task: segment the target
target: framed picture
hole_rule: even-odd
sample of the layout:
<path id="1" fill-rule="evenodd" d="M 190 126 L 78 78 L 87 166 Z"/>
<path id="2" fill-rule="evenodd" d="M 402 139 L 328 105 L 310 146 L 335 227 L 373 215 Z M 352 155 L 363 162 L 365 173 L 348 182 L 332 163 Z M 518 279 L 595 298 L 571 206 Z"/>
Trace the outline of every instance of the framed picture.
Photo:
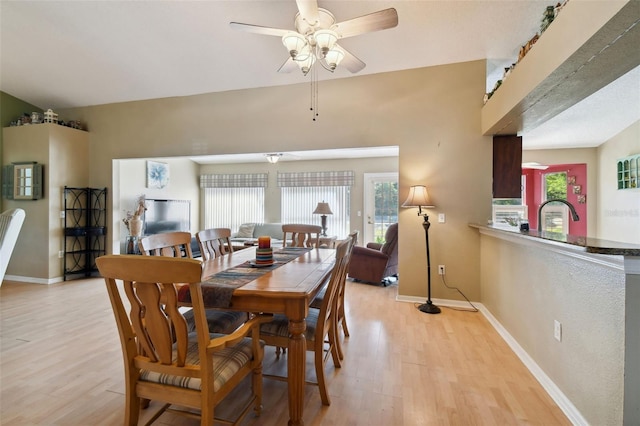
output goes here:
<path id="1" fill-rule="evenodd" d="M 582 194 L 583 195 L 578 195 L 577 200 L 579 204 L 585 204 L 586 202 L 586 195 Z"/>
<path id="2" fill-rule="evenodd" d="M 567 183 L 571 185 L 576 183 L 576 176 L 568 176 L 567 179 Z"/>
<path id="3" fill-rule="evenodd" d="M 576 194 L 581 194 L 581 185 L 574 185 L 573 188 L 573 193 Z"/>
<path id="4" fill-rule="evenodd" d="M 153 161 L 147 161 L 147 188 L 161 189 L 167 186 L 169 182 L 169 165 L 165 163 Z"/>

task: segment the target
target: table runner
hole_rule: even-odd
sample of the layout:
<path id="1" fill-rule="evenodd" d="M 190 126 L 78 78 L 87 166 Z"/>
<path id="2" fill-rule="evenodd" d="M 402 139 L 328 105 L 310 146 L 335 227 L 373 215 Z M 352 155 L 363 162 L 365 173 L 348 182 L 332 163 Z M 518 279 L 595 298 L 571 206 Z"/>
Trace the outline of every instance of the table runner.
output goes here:
<path id="1" fill-rule="evenodd" d="M 230 308 L 232 295 L 234 290 L 256 279 L 266 273 L 272 271 L 297 258 L 303 254 L 309 252 L 313 248 L 296 248 L 291 247 L 274 250 L 273 256 L 275 264 L 261 267 L 252 267 L 249 261 L 217 273 L 213 275 L 201 283 L 202 285 L 203 300 L 206 307 L 219 308 Z M 188 285 L 184 285 L 178 289 L 178 300 L 183 303 L 191 303 L 190 289 Z"/>

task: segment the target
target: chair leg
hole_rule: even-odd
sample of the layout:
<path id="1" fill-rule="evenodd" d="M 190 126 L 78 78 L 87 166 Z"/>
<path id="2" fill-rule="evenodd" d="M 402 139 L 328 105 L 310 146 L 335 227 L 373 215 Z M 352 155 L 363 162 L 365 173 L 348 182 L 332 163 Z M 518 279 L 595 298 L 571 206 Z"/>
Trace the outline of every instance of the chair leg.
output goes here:
<path id="1" fill-rule="evenodd" d="M 342 327 L 345 337 L 349 337 L 350 335 L 347 325 L 346 317 L 344 309 L 344 305 L 341 305 L 340 311 L 341 323 Z"/>
<path id="2" fill-rule="evenodd" d="M 318 385 L 320 393 L 322 404 L 329 406 L 331 402 L 327 390 L 324 372 L 324 354 L 321 348 L 315 351 L 315 367 Z"/>
<path id="3" fill-rule="evenodd" d="M 124 425 L 133 426 L 137 426 L 141 407 L 141 398 L 138 397 L 135 392 L 135 384 L 128 381 L 127 385 L 126 394 L 125 421 Z M 148 399 L 147 404 L 148 406 Z"/>
<path id="4" fill-rule="evenodd" d="M 254 412 L 256 416 L 260 416 L 263 408 L 262 403 L 263 388 L 262 362 L 253 369 L 252 380 L 252 390 L 255 397 L 254 408 Z"/>
<path id="5" fill-rule="evenodd" d="M 328 350 L 330 351 L 334 364 L 335 368 L 341 368 L 341 361 L 342 357 L 340 356 L 341 352 L 339 339 L 339 335 L 337 331 L 337 324 L 335 320 L 332 320 L 332 324 L 328 334 L 328 340 L 329 346 Z"/>

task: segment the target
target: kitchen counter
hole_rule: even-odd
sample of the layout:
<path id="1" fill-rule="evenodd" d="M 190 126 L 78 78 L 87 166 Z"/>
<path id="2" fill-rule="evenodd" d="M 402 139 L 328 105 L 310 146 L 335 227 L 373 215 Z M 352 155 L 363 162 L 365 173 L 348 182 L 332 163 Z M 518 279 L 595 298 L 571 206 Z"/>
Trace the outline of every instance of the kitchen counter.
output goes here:
<path id="1" fill-rule="evenodd" d="M 497 227 L 489 225 L 469 224 L 469 226 L 482 230 L 488 230 L 510 234 L 519 235 L 527 239 L 542 240 L 570 245 L 577 249 L 584 249 L 585 252 L 590 253 L 609 255 L 634 256 L 640 256 L 640 244 L 625 243 L 589 237 L 558 233 L 546 232 L 540 232 L 536 230 L 520 231 L 516 228 L 511 229 L 502 227 Z"/>

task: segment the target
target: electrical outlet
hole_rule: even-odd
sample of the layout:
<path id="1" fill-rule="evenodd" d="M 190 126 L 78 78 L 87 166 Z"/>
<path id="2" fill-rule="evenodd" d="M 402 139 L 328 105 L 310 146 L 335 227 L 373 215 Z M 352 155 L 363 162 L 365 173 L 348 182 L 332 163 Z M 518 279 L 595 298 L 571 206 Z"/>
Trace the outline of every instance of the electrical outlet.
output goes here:
<path id="1" fill-rule="evenodd" d="M 560 342 L 562 338 L 562 327 L 560 322 L 556 320 L 554 320 L 554 338 L 558 341 Z"/>
<path id="2" fill-rule="evenodd" d="M 61 211 L 60 212 L 60 218 L 63 219 L 64 219 L 66 215 L 64 210 L 63 210 Z"/>
<path id="3" fill-rule="evenodd" d="M 64 250 L 63 252 L 62 250 L 58 252 L 58 256 L 59 258 L 63 258 L 64 254 Z"/>
<path id="4" fill-rule="evenodd" d="M 445 275 L 445 265 L 438 265 L 438 274 L 441 275 Z"/>
<path id="5" fill-rule="evenodd" d="M 446 222 L 446 218 L 444 213 L 439 213 L 438 216 L 438 222 L 440 223 L 444 223 Z"/>

